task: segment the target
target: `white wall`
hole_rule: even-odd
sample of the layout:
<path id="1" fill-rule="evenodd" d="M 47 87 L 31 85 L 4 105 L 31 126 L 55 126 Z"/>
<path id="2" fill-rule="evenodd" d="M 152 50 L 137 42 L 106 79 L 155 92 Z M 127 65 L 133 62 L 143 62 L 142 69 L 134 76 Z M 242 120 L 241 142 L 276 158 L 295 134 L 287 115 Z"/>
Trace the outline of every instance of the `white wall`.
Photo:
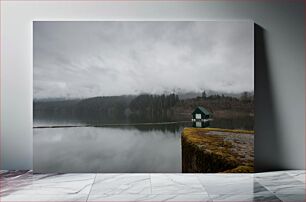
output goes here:
<path id="1" fill-rule="evenodd" d="M 255 162 L 258 170 L 277 169 L 305 169 L 305 87 L 304 83 L 305 75 L 305 55 L 304 4 L 302 0 L 289 1 L 238 1 L 234 0 L 216 1 L 195 1 L 191 2 L 175 1 L 147 1 L 88 1 L 62 2 L 48 1 L 42 2 L 20 1 L 1 1 L 1 8 L 1 157 L 1 169 L 32 169 L 32 54 L 32 20 L 74 20 L 78 19 L 87 20 L 137 20 L 142 19 L 159 20 L 163 19 L 172 20 L 214 20 L 219 19 L 223 20 L 242 19 L 252 20 L 263 28 L 259 33 L 259 37 L 256 43 L 258 50 L 257 63 L 255 73 L 256 125 Z"/>

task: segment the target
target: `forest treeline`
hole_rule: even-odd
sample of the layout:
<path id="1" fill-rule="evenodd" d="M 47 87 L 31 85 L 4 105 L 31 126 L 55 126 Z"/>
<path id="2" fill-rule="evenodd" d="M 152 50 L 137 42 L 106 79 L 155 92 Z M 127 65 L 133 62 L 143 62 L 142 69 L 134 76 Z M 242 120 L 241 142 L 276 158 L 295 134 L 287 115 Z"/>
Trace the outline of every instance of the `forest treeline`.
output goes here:
<path id="1" fill-rule="evenodd" d="M 160 95 L 144 94 L 136 96 L 118 96 L 96 97 L 86 99 L 64 100 L 34 100 L 33 108 L 34 112 L 34 120 L 54 119 L 55 120 L 75 120 L 87 123 L 127 123 L 177 121 L 190 121 L 192 111 L 198 106 L 202 106 L 212 112 L 214 118 L 218 119 L 227 118 L 225 119 L 234 118 L 238 119 L 241 117 L 246 117 L 250 119 L 254 119 L 254 94 L 245 92 L 235 97 L 216 94 L 207 96 L 204 91 L 200 97 L 185 99 L 180 99 L 177 94 L 164 94 Z"/>

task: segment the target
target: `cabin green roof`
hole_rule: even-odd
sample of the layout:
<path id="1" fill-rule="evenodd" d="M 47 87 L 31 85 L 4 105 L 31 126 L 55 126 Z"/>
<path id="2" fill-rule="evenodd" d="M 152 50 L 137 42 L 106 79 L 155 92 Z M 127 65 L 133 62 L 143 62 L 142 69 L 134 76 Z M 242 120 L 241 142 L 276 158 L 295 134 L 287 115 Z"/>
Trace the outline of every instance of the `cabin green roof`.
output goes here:
<path id="1" fill-rule="evenodd" d="M 196 110 L 198 109 L 202 112 L 207 115 L 208 115 L 212 114 L 206 109 L 204 107 L 198 106 L 192 113 L 192 114 L 195 113 Z"/>

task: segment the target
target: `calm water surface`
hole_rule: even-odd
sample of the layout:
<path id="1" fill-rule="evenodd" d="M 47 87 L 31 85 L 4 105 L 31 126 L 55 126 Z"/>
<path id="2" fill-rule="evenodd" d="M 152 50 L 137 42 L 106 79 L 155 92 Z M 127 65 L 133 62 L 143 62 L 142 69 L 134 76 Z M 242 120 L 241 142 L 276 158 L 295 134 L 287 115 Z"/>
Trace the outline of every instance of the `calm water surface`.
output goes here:
<path id="1" fill-rule="evenodd" d="M 186 124 L 170 124 L 166 125 L 154 125 L 122 127 L 84 127 L 62 128 L 34 128 L 34 172 L 126 172 L 130 173 L 137 172 L 181 172 L 181 132 Z"/>
<path id="2" fill-rule="evenodd" d="M 174 124 L 157 125 L 155 124 L 141 126 L 91 127 L 73 127 L 69 128 L 65 127 L 53 128 L 34 128 L 34 172 L 104 172 L 121 173 L 125 172 L 129 173 L 138 172 L 166 172 L 177 173 L 181 172 L 181 132 L 184 127 L 191 126 L 191 123 L 178 123 Z M 209 124 L 212 127 L 253 130 L 253 119 L 249 119 L 243 118 L 239 119 L 216 119 Z M 85 125 L 75 120 L 34 120 L 34 126 L 65 126 L 69 125 L 80 126 Z"/>

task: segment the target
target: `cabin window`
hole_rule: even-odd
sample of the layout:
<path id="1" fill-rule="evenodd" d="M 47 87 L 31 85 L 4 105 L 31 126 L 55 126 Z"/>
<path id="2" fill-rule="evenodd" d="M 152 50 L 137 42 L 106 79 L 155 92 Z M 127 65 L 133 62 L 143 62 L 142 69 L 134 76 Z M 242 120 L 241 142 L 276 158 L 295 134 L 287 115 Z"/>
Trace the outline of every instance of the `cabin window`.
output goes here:
<path id="1" fill-rule="evenodd" d="M 201 119 L 201 114 L 196 114 L 195 118 L 197 119 Z"/>

